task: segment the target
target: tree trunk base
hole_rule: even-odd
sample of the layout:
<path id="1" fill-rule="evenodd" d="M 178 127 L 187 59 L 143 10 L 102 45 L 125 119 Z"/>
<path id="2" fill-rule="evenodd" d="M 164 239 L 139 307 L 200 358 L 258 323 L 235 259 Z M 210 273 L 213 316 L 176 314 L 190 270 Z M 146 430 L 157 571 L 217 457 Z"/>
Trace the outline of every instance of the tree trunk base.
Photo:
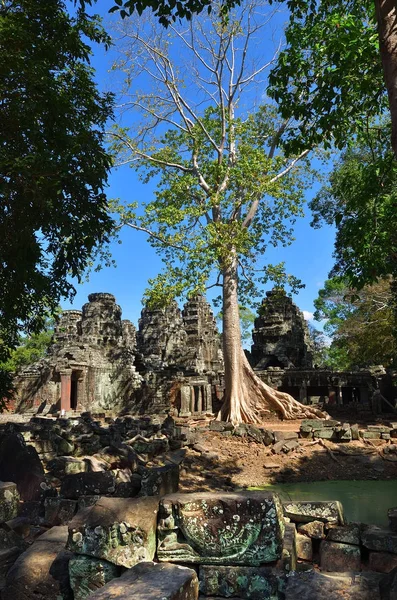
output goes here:
<path id="1" fill-rule="evenodd" d="M 258 424 L 263 422 L 264 413 L 278 412 L 283 419 L 296 419 L 309 418 L 328 419 L 329 415 L 325 412 L 311 406 L 303 405 L 288 394 L 274 389 L 267 385 L 255 374 L 243 353 L 243 357 L 241 361 L 241 373 L 234 377 L 234 384 L 230 394 L 226 397 L 218 416 L 218 420 L 227 421 L 237 424 L 242 422 L 247 423 Z"/>

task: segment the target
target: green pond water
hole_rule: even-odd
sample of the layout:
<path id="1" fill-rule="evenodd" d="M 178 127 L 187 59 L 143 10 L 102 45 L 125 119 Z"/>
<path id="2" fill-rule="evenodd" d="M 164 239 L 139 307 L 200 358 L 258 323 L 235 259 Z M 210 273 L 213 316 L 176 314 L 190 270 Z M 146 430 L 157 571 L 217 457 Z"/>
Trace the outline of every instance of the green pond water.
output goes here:
<path id="1" fill-rule="evenodd" d="M 382 526 L 388 526 L 387 509 L 397 506 L 397 480 L 386 481 L 327 481 L 275 484 L 262 487 L 260 489 L 275 491 L 279 494 L 282 500 L 309 500 L 313 501 L 338 500 L 343 504 L 345 517 L 349 521 L 355 521 Z"/>

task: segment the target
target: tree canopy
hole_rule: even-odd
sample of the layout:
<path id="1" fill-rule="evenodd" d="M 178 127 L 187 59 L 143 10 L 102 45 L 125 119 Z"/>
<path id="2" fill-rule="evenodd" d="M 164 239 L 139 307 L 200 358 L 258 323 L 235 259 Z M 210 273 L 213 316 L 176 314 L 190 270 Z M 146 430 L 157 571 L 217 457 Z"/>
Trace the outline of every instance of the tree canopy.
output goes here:
<path id="1" fill-rule="evenodd" d="M 359 291 L 351 288 L 346 280 L 342 278 L 335 277 L 326 281 L 314 303 L 316 310 L 314 315 L 315 319 L 321 321 L 325 319 L 324 331 L 331 338 L 331 345 L 327 348 L 323 359 L 325 365 L 337 370 L 347 370 L 381 364 L 387 367 L 392 365 L 396 355 L 396 346 L 394 337 L 393 312 L 391 305 L 392 292 L 390 286 L 390 279 L 383 279 L 371 285 L 366 285 Z"/>
<path id="2" fill-rule="evenodd" d="M 0 220 L 0 316 L 1 360 L 6 359 L 8 348 L 17 345 L 20 332 L 30 333 L 43 327 L 48 311 L 55 310 L 61 297 L 70 297 L 75 293 L 70 277 L 79 279 L 89 264 L 93 252 L 107 240 L 112 224 L 104 191 L 111 160 L 104 148 L 104 126 L 112 112 L 112 95 L 99 93 L 89 61 L 92 43 L 107 44 L 109 39 L 97 19 L 84 11 L 84 2 L 79 3 L 74 17 L 67 13 L 63 0 L 47 2 L 40 0 L 3 0 L 0 7 L 0 197 L 1 201 Z"/>
<path id="3" fill-rule="evenodd" d="M 311 175 L 306 159 L 307 150 L 287 158 L 281 150 L 281 140 L 288 124 L 279 119 L 274 106 L 255 103 L 255 83 L 260 86 L 274 55 L 272 51 L 266 59 L 258 48 L 270 17 L 268 5 L 250 0 L 226 19 L 196 19 L 187 26 L 169 26 L 168 31 L 151 23 L 123 22 L 122 53 L 118 66 L 126 76 L 122 104 L 124 112 L 133 109 L 143 116 L 136 129 L 120 128 L 114 131 L 114 148 L 122 164 L 129 164 L 140 172 L 145 184 L 154 179 L 156 187 L 153 197 L 145 206 L 133 204 L 118 207 L 121 223 L 147 234 L 150 242 L 162 255 L 166 268 L 152 284 L 147 297 L 156 304 L 187 292 L 202 292 L 208 284 L 221 288 L 226 391 L 222 417 L 237 422 L 244 420 L 257 421 L 261 419 L 261 411 L 278 410 L 287 418 L 316 411 L 303 406 L 287 395 L 270 389 L 254 375 L 242 351 L 238 306 L 244 292 L 252 298 L 256 289 L 255 281 L 262 283 L 269 279 L 298 284 L 286 275 L 282 263 L 275 265 L 262 264 L 268 245 L 281 246 L 291 243 L 293 221 L 301 214 L 304 187 Z"/>

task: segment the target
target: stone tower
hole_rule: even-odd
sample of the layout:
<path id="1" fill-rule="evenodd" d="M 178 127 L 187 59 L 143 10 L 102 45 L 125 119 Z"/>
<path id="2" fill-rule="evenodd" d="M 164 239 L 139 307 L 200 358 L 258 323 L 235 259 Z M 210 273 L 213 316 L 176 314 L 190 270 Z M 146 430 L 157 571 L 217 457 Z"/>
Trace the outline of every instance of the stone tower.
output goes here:
<path id="1" fill-rule="evenodd" d="M 281 291 L 274 290 L 268 291 L 259 309 L 259 315 L 255 321 L 253 335 L 253 344 L 251 348 L 251 360 L 255 369 L 265 369 L 269 367 L 274 367 L 304 369 L 313 369 L 313 356 L 308 329 L 303 314 L 293 302 L 291 298 Z"/>
<path id="2" fill-rule="evenodd" d="M 223 367 L 220 338 L 215 319 L 209 304 L 201 294 L 190 298 L 184 307 L 182 314 L 184 327 L 187 335 L 186 352 L 184 363 L 187 370 L 200 374 L 205 373 L 218 373 Z"/>

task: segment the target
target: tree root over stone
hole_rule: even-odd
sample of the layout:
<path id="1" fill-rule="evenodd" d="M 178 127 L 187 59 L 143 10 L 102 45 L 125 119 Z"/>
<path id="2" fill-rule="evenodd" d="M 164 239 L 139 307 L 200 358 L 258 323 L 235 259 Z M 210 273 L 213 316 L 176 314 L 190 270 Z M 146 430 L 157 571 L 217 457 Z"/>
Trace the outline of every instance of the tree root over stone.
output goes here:
<path id="1" fill-rule="evenodd" d="M 217 418 L 223 421 L 228 421 L 234 424 L 243 423 L 249 423 L 258 424 L 262 423 L 264 414 L 277 411 L 283 419 L 301 419 L 306 418 L 329 419 L 329 415 L 325 412 L 311 406 L 303 405 L 288 394 L 274 389 L 263 382 L 253 371 L 243 351 L 241 351 L 239 373 L 234 373 L 230 386 L 226 385 L 225 400 Z"/>

